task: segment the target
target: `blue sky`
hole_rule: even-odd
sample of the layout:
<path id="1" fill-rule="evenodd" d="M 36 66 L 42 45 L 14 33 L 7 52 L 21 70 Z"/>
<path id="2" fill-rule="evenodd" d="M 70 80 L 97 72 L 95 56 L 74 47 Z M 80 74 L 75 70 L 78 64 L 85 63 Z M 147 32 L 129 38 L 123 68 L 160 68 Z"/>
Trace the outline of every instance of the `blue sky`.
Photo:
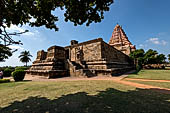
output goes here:
<path id="1" fill-rule="evenodd" d="M 0 63 L 0 66 L 5 66 L 9 65 L 14 66 L 24 65 L 19 61 L 18 57 L 21 51 L 25 50 L 29 50 L 33 56 L 31 61 L 34 61 L 36 57 L 37 51 L 42 49 L 47 50 L 51 46 L 55 45 L 62 46 L 66 46 L 70 44 L 70 40 L 77 40 L 81 42 L 101 37 L 104 41 L 108 42 L 112 34 L 114 27 L 118 23 L 122 26 L 127 35 L 129 39 L 138 49 L 142 48 L 146 50 L 151 49 L 149 48 L 156 50 L 160 53 L 166 54 L 166 55 L 170 53 L 170 0 L 115 0 L 115 3 L 110 6 L 110 11 L 105 13 L 105 19 L 100 23 L 91 24 L 88 28 L 84 25 L 80 26 L 74 26 L 74 24 L 70 22 L 64 22 L 63 11 L 57 11 L 53 12 L 61 19 L 55 24 L 59 27 L 58 33 L 53 30 L 49 30 L 44 27 L 40 27 L 38 28 L 34 27 L 32 28 L 26 25 L 21 27 L 13 26 L 7 30 L 12 31 L 21 31 L 27 28 L 30 32 L 20 36 L 21 37 L 13 37 L 14 39 L 22 41 L 24 45 L 14 45 L 10 48 L 18 48 L 18 51 L 14 53 L 12 57 L 5 61 L 7 62 Z M 31 62 L 28 64 L 30 65 L 33 63 Z"/>

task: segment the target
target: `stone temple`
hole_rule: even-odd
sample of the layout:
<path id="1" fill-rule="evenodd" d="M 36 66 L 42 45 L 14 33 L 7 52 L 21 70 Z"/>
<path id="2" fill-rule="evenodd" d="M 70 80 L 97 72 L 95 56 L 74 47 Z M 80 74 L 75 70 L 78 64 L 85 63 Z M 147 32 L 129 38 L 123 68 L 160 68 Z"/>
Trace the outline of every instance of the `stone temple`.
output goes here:
<path id="1" fill-rule="evenodd" d="M 110 45 L 119 50 L 127 55 L 129 55 L 131 52 L 136 50 L 136 47 L 133 45 L 132 44 L 128 39 L 128 38 L 125 33 L 121 26 L 117 24 L 115 28 L 114 29 L 113 34 L 112 32 L 112 36 L 109 42 L 109 46 Z"/>
<path id="2" fill-rule="evenodd" d="M 103 41 L 103 39 L 101 38 L 96 39 L 80 43 L 77 42 L 79 41 L 73 40 L 71 41 L 70 45 L 65 47 L 55 46 L 48 48 L 47 52 L 43 50 L 37 52 L 37 57 L 35 61 L 33 62 L 32 66 L 28 71 L 27 69 L 27 74 L 36 75 L 46 76 L 49 78 L 53 78 L 69 76 L 74 77 L 83 77 L 104 76 L 112 76 L 119 75 L 125 72 L 133 69 L 134 67 L 133 61 L 130 60 L 129 56 L 130 52 L 135 50 L 135 48 L 128 39 L 125 33 L 120 25 L 116 25 L 116 26 L 112 34 L 112 36 L 109 42 L 109 44 Z"/>

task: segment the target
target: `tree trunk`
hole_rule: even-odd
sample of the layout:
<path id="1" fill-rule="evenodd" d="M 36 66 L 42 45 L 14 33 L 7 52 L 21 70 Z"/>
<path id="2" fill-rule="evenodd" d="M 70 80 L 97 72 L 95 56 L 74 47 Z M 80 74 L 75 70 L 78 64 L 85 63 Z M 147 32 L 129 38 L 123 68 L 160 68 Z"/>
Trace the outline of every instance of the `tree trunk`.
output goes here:
<path id="1" fill-rule="evenodd" d="M 26 63 L 26 68 L 27 66 L 27 61 Z"/>

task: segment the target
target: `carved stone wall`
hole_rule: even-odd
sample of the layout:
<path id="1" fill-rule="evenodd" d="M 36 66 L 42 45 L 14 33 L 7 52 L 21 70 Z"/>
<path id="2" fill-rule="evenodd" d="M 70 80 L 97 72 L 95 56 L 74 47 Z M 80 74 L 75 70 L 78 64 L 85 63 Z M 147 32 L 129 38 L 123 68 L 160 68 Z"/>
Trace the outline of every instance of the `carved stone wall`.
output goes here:
<path id="1" fill-rule="evenodd" d="M 35 61 L 33 62 L 36 63 L 41 62 L 46 59 L 47 55 L 47 52 L 43 51 L 45 50 L 41 50 L 37 52 L 37 57 Z"/>
<path id="2" fill-rule="evenodd" d="M 77 46 L 73 46 L 69 47 L 72 49 L 70 49 L 71 55 L 71 61 L 90 61 L 97 60 L 101 60 L 101 41 L 100 39 L 98 40 L 94 40 L 93 42 L 89 43 L 87 43 L 87 42 L 83 44 L 84 43 L 80 44 L 75 45 Z"/>
<path id="3" fill-rule="evenodd" d="M 125 63 L 129 62 L 129 57 L 125 54 L 119 51 L 113 47 L 108 44 L 104 42 L 102 42 L 102 58 L 106 59 L 107 62 L 120 62 Z"/>
<path id="4" fill-rule="evenodd" d="M 65 53 L 66 55 L 65 50 L 63 47 L 55 46 L 53 46 L 49 48 L 47 54 L 47 60 L 46 58 L 47 61 L 60 60 L 65 60 L 66 58 L 66 57 Z"/>
<path id="5" fill-rule="evenodd" d="M 37 75 L 48 76 L 49 78 L 53 78 L 57 77 L 66 76 L 68 75 L 68 71 L 67 69 L 68 67 L 66 61 L 66 56 L 65 49 L 62 47 L 57 46 L 54 46 L 50 47 L 47 51 L 47 52 L 42 51 L 38 51 L 37 53 L 37 57 L 36 61 L 33 62 L 32 66 L 28 71 L 27 69 L 27 74 Z"/>
<path id="6" fill-rule="evenodd" d="M 27 70 L 27 73 L 30 74 L 40 75 L 47 76 L 50 78 L 57 77 L 68 76 L 68 75 L 76 77 L 79 76 L 88 77 L 102 75 L 112 76 L 115 74 L 119 74 L 133 68 L 133 64 L 130 63 L 133 61 L 130 61 L 129 57 L 125 54 L 106 43 L 100 38 L 97 39 L 88 41 L 81 43 L 76 42 L 78 41 L 73 41 L 77 43 L 75 43 L 69 46 L 65 47 L 53 46 L 48 49 L 47 52 L 43 51 L 39 51 L 37 54 L 37 58 L 30 69 L 31 70 Z"/>

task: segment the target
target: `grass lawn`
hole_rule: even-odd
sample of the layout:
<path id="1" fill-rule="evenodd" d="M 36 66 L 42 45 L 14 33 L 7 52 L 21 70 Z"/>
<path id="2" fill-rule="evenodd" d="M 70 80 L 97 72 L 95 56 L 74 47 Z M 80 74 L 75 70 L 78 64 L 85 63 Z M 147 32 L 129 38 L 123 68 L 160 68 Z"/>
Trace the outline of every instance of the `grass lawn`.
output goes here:
<path id="1" fill-rule="evenodd" d="M 14 112 L 19 113 L 140 113 L 170 113 L 170 95 L 166 94 L 162 94 L 148 89 L 137 89 L 133 87 L 116 83 L 112 81 L 72 81 L 64 82 L 60 81 L 56 82 L 33 82 L 30 81 L 26 82 L 18 82 L 4 83 L 0 84 L 0 113 L 10 113 Z"/>
<path id="2" fill-rule="evenodd" d="M 170 70 L 141 70 L 139 73 L 135 74 L 131 74 L 127 77 L 130 78 L 134 78 L 147 79 L 151 79 L 155 80 L 153 79 L 158 80 L 170 80 Z"/>

